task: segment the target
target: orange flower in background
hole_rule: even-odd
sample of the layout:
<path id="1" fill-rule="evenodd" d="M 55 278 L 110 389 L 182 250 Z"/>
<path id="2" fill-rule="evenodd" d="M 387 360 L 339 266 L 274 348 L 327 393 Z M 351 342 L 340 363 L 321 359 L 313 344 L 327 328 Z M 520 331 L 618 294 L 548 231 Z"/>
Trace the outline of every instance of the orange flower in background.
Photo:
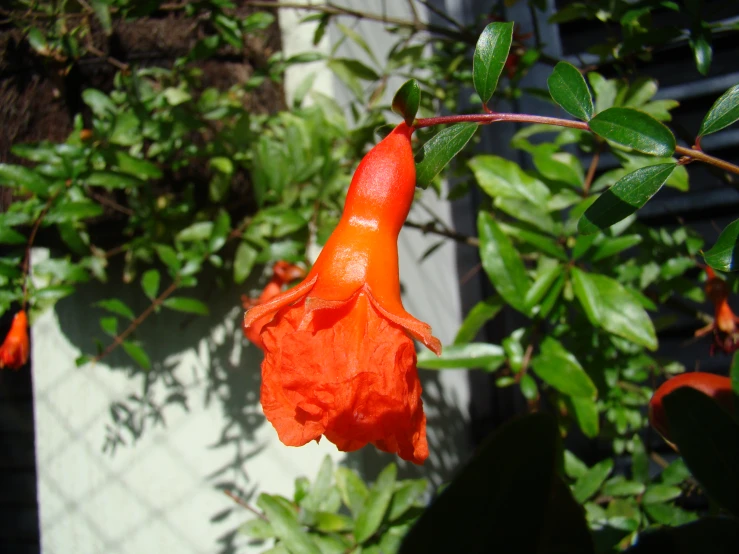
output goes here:
<path id="1" fill-rule="evenodd" d="M 28 323 L 25 311 L 21 310 L 15 315 L 9 332 L 4 341 L 0 347 L 0 368 L 8 368 L 18 370 L 27 363 L 29 356 L 29 346 Z"/>
<path id="2" fill-rule="evenodd" d="M 246 309 L 263 304 L 281 294 L 283 286 L 288 284 L 298 279 L 305 277 L 305 271 L 302 267 L 291 264 L 286 261 L 277 261 L 273 267 L 273 276 L 262 291 L 259 297 L 255 299 L 242 295 L 242 305 Z M 244 332 L 247 339 L 254 344 L 262 348 L 262 345 L 258 330 L 254 328 L 248 329 L 244 328 Z"/>
<path id="3" fill-rule="evenodd" d="M 692 372 L 676 376 L 668 380 L 657 389 L 649 403 L 648 414 L 650 423 L 667 441 L 671 442 L 668 424 L 663 404 L 664 397 L 675 390 L 682 387 L 689 387 L 697 390 L 709 396 L 730 413 L 734 411 L 734 401 L 731 382 L 730 378 L 709 373 L 701 372 Z"/>
<path id="4" fill-rule="evenodd" d="M 728 301 L 730 290 L 726 282 L 717 276 L 711 267 L 706 266 L 705 270 L 708 277 L 705 287 L 706 296 L 714 303 L 714 322 L 696 331 L 694 336 L 701 337 L 713 331 L 714 341 L 711 347 L 711 356 L 716 347 L 729 354 L 739 349 L 739 320 L 729 306 Z"/>
<path id="5" fill-rule="evenodd" d="M 400 296 L 397 239 L 411 205 L 415 189 L 415 167 L 410 140 L 413 129 L 402 123 L 362 159 L 349 187 L 342 217 L 307 277 L 298 286 L 245 313 L 244 332 L 259 335 L 265 355 L 262 367 L 261 399 L 266 418 L 272 423 L 284 445 L 301 446 L 324 435 L 342 451 L 354 451 L 371 443 L 383 451 L 397 453 L 403 458 L 420 465 L 428 456 L 424 417 L 413 336 L 439 355 L 442 347 L 427 325 L 405 312 Z"/>

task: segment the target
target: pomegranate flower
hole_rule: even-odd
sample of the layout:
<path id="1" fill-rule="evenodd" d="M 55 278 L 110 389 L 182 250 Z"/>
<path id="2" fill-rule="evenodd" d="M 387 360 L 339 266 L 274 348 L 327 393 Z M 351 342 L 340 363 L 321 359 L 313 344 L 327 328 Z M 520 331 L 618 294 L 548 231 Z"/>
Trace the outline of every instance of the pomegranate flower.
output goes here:
<path id="1" fill-rule="evenodd" d="M 344 451 L 355 451 L 370 443 L 384 451 L 399 454 L 402 458 L 420 464 L 428 457 L 424 415 L 413 336 L 439 355 L 441 346 L 428 325 L 406 313 L 400 297 L 397 238 L 411 205 L 415 189 L 415 168 L 410 140 L 413 129 L 402 123 L 362 159 L 352 180 L 341 219 L 306 278 L 300 284 L 245 314 L 244 332 L 259 335 L 265 355 L 262 365 L 261 399 L 266 418 L 273 424 L 281 441 L 288 446 L 300 446 L 324 436 Z"/>
<path id="2" fill-rule="evenodd" d="M 703 372 L 691 372 L 676 376 L 668 380 L 657 389 L 649 403 L 648 414 L 650 423 L 666 440 L 672 444 L 667 420 L 663 404 L 664 397 L 675 390 L 682 387 L 689 387 L 697 390 L 712 398 L 729 413 L 733 413 L 734 403 L 731 380 L 727 377 Z"/>
<path id="3" fill-rule="evenodd" d="M 28 323 L 25 311 L 21 310 L 15 315 L 9 332 L 4 341 L 0 347 L 0 369 L 7 368 L 18 370 L 27 363 L 29 356 L 29 346 Z"/>
<path id="4" fill-rule="evenodd" d="M 706 294 L 714 305 L 714 321 L 708 325 L 694 332 L 696 337 L 701 337 L 713 332 L 714 341 L 711 347 L 711 355 L 717 347 L 728 354 L 739 349 L 739 320 L 729 306 L 728 301 L 730 290 L 726 282 L 717 276 L 711 267 L 706 266 L 705 270 L 708 277 L 705 287 Z"/>

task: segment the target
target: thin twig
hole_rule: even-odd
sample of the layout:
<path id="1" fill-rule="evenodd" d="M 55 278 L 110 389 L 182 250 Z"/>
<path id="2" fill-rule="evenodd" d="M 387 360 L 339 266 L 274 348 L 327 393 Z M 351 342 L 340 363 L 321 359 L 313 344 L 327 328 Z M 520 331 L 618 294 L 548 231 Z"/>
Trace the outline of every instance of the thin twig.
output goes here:
<path id="1" fill-rule="evenodd" d="M 478 238 L 476 237 L 464 235 L 455 231 L 440 229 L 436 226 L 435 222 L 419 223 L 411 221 L 405 221 L 404 226 L 420 230 L 425 234 L 434 234 L 446 237 L 469 246 L 478 247 L 480 243 Z"/>
<path id="2" fill-rule="evenodd" d="M 503 121 L 544 124 L 578 129 L 592 132 L 587 123 L 551 117 L 523 114 L 494 112 L 487 114 L 466 114 L 417 119 L 414 123 L 415 128 L 423 128 L 437 125 L 467 122 L 486 124 Z M 696 160 L 712 165 L 729 172 L 739 174 L 739 166 L 709 155 L 699 150 L 684 147 L 676 146 L 675 153 Z"/>
<path id="3" fill-rule="evenodd" d="M 59 193 L 59 191 L 50 197 L 43 208 L 35 222 L 26 245 L 25 256 L 22 266 L 23 280 L 22 294 L 23 298 L 22 303 L 22 310 L 25 310 L 27 305 L 29 272 L 31 251 L 36 236 L 42 222 Z"/>
<path id="4" fill-rule="evenodd" d="M 113 200 L 89 190 L 88 191 L 88 195 L 95 200 L 101 204 L 109 207 L 114 210 L 124 214 L 130 217 L 136 213 L 131 209 L 121 205 Z"/>
<path id="5" fill-rule="evenodd" d="M 588 197 L 592 183 L 599 163 L 602 148 L 600 144 L 595 151 L 588 170 L 583 186 L 583 197 Z"/>
<path id="6" fill-rule="evenodd" d="M 222 491 L 230 498 L 239 505 L 248 510 L 264 521 L 268 521 L 268 518 L 263 514 L 244 501 L 239 497 L 229 490 L 226 489 Z"/>
<path id="7" fill-rule="evenodd" d="M 467 32 L 464 26 L 446 13 L 444 11 L 440 10 L 426 0 L 416 0 L 421 4 L 436 15 L 456 27 L 463 32 Z"/>

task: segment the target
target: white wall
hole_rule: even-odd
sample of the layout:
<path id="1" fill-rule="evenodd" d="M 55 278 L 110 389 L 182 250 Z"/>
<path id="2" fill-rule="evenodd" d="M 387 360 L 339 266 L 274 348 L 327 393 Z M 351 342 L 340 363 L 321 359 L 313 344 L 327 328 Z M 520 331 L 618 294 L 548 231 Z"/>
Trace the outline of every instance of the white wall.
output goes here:
<path id="1" fill-rule="evenodd" d="M 301 475 L 313 476 L 326 453 L 338 460 L 345 459 L 328 441 L 295 449 L 280 444 L 271 426 L 265 422 L 258 401 L 260 353 L 246 342 L 240 331 L 239 289 L 220 290 L 205 281 L 191 293 L 207 301 L 212 317 L 187 319 L 165 312 L 147 321 L 138 332 L 152 358 L 154 369 L 148 374 L 136 368 L 121 351 L 95 365 L 75 366 L 76 356 L 94 351 L 92 337 L 103 337 L 97 322 L 103 311 L 90 306 L 97 300 L 117 296 L 139 311 L 147 305 L 138 289 L 114 284 L 89 287 L 38 318 L 33 328 L 33 367 L 41 543 L 44 554 L 175 552 L 180 553 L 259 552 L 246 545 L 246 537 L 233 533 L 239 524 L 252 517 L 218 489 L 226 487 L 254 500 L 260 491 L 292 495 L 294 478 Z M 454 247 L 447 244 L 421 265 L 416 261 L 434 240 L 409 229 L 400 234 L 401 279 L 405 286 L 404 304 L 410 313 L 431 324 L 437 336 L 448 345 L 460 323 Z M 469 394 L 465 372 L 423 373 L 431 458 L 420 472 L 438 482 L 445 479 L 467 452 L 464 430 Z M 371 476 L 396 457 L 368 449 L 345 457 L 347 463 Z M 286 12 L 281 17 L 287 50 L 310 44 L 311 30 L 300 31 Z M 379 24 L 363 23 L 356 28 L 380 53 L 390 43 Z M 365 2 L 355 0 L 346 3 L 362 9 L 379 11 L 386 5 L 391 14 L 408 16 L 406 2 Z M 132 425 L 116 424 L 110 412 L 118 404 L 133 411 Z M 452 219 L 447 206 L 430 194 L 425 199 L 446 221 Z M 105 450 L 107 438 L 118 435 L 126 442 Z M 323 75 L 316 84 L 325 91 L 333 86 Z M 406 475 L 418 474 L 418 469 L 401 464 Z M 287 88 L 294 87 L 300 76 L 289 75 Z M 42 249 L 34 252 L 35 262 L 47 255 Z"/>

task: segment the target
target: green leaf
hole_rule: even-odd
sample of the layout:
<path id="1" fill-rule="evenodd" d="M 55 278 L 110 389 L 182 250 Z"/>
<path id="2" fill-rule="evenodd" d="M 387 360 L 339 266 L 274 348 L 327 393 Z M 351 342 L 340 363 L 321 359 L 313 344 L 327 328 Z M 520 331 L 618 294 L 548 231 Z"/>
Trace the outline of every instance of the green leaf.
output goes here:
<path id="1" fill-rule="evenodd" d="M 150 269 L 143 274 L 141 280 L 141 286 L 146 296 L 153 301 L 157 296 L 160 284 L 160 272 L 154 269 Z"/>
<path id="2" fill-rule="evenodd" d="M 426 349 L 418 354 L 418 367 L 424 369 L 478 368 L 485 368 L 492 371 L 499 366 L 505 360 L 506 356 L 503 349 L 499 345 L 484 343 L 466 343 L 468 344 L 445 346 L 442 351 L 442 355 L 438 357 Z"/>
<path id="3" fill-rule="evenodd" d="M 606 459 L 596 464 L 591 468 L 575 482 L 573 489 L 573 496 L 578 502 L 583 503 L 598 492 L 613 469 L 614 463 L 612 459 Z"/>
<path id="4" fill-rule="evenodd" d="M 388 517 L 388 522 L 393 522 L 400 518 L 407 513 L 409 509 L 421 501 L 428 486 L 428 482 L 424 479 L 417 479 L 404 481 L 398 484 L 392 497 Z"/>
<path id="5" fill-rule="evenodd" d="M 529 312 L 533 313 L 534 308 L 541 302 L 555 281 L 557 281 L 564 273 L 565 266 L 558 264 L 550 267 L 541 272 L 532 284 L 526 295 L 525 303 Z"/>
<path id="6" fill-rule="evenodd" d="M 603 230 L 624 219 L 642 207 L 662 186 L 677 166 L 673 163 L 647 166 L 630 173 L 623 177 L 599 197 L 586 211 L 578 223 L 578 231 L 585 234 L 596 233 L 599 229 Z"/>
<path id="7" fill-rule="evenodd" d="M 129 356 L 135 362 L 147 371 L 151 369 L 151 362 L 149 357 L 142 347 L 136 343 L 129 341 L 123 341 L 121 344 L 124 350 Z"/>
<path id="8" fill-rule="evenodd" d="M 265 513 L 275 534 L 289 551 L 292 554 L 321 554 L 320 550 L 311 539 L 309 534 L 305 533 L 302 526 L 298 521 L 295 513 L 281 501 L 280 497 L 273 496 L 263 493 L 258 497 L 257 504 Z"/>
<path id="9" fill-rule="evenodd" d="M 573 396 L 568 399 L 572 405 L 577 422 L 584 435 L 590 438 L 596 438 L 600 432 L 599 412 L 597 404 L 593 399 L 581 396 Z"/>
<path id="10" fill-rule="evenodd" d="M 364 505 L 369 494 L 369 492 L 364 482 L 355 472 L 348 468 L 344 467 L 339 467 L 336 471 L 335 476 L 337 485 L 343 502 L 350 510 L 354 517 L 357 517 Z"/>
<path id="11" fill-rule="evenodd" d="M 647 114 L 630 108 L 614 107 L 600 112 L 590 120 L 589 125 L 592 131 L 603 138 L 643 153 L 661 156 L 672 156 L 676 143 L 674 135 L 666 126 Z"/>
<path id="12" fill-rule="evenodd" d="M 698 520 L 698 514 L 684 510 L 671 503 L 658 504 L 649 504 L 642 507 L 651 520 L 663 525 L 676 526 L 692 522 Z"/>
<path id="13" fill-rule="evenodd" d="M 27 240 L 25 236 L 11 228 L 0 224 L 0 244 L 25 244 Z"/>
<path id="14" fill-rule="evenodd" d="M 713 105 L 704 118 L 697 136 L 701 137 L 721 130 L 739 120 L 739 83 L 725 92 Z"/>
<path id="15" fill-rule="evenodd" d="M 532 368 L 539 378 L 548 384 L 566 395 L 590 398 L 595 398 L 597 394 L 597 389 L 574 355 L 567 351 L 560 342 L 551 337 L 547 337 L 541 344 L 541 353 L 531 360 Z"/>
<path id="16" fill-rule="evenodd" d="M 474 123 L 458 123 L 442 130 L 424 144 L 421 150 L 416 156 L 416 174 L 417 186 L 425 189 L 442 170 L 465 146 L 476 132 L 478 125 Z"/>
<path id="17" fill-rule="evenodd" d="M 109 189 L 115 189 L 136 188 L 144 184 L 143 181 L 131 175 L 109 171 L 94 171 L 87 175 L 84 179 L 87 184 L 93 186 L 100 186 Z"/>
<path id="18" fill-rule="evenodd" d="M 380 473 L 355 521 L 354 536 L 357 543 L 362 543 L 368 540 L 379 528 L 390 505 L 396 480 L 397 468 L 395 464 L 391 463 Z"/>
<path id="19" fill-rule="evenodd" d="M 734 354 L 730 368 L 729 373 L 731 380 L 735 403 L 737 402 L 737 398 L 739 398 L 739 352 Z"/>
<path id="20" fill-rule="evenodd" d="M 495 295 L 479 302 L 470 310 L 457 333 L 454 342 L 455 345 L 465 344 L 473 341 L 479 331 L 487 322 L 495 317 L 506 304 L 499 296 Z"/>
<path id="21" fill-rule="evenodd" d="M 136 158 L 123 151 L 115 151 L 115 162 L 119 170 L 123 172 L 134 176 L 140 179 L 145 180 L 152 178 L 157 179 L 162 177 L 162 171 L 156 165 L 146 160 Z"/>
<path id="22" fill-rule="evenodd" d="M 663 527 L 649 530 L 640 534 L 637 543 L 626 551 L 625 554 L 646 554 L 663 553 L 696 554 L 735 554 L 737 544 L 739 544 L 739 524 L 736 519 L 723 517 L 709 516 L 696 521 L 676 527 Z M 648 513 L 652 514 L 656 505 L 646 506 Z M 669 524 L 674 525 L 678 523 L 670 520 Z M 697 517 L 693 514 L 689 513 L 688 517 Z"/>
<path id="23" fill-rule="evenodd" d="M 46 194 L 50 185 L 46 178 L 33 170 L 23 166 L 0 163 L 0 186 L 24 188 L 30 192 L 35 194 L 42 195 Z"/>
<path id="24" fill-rule="evenodd" d="M 639 436 L 635 435 L 633 439 L 632 468 L 632 476 L 634 480 L 642 483 L 646 483 L 650 480 L 649 471 L 649 461 L 645 447 L 643 442 Z"/>
<path id="25" fill-rule="evenodd" d="M 410 79 L 401 86 L 396 93 L 392 101 L 392 110 L 396 113 L 402 116 L 405 122 L 408 126 L 412 125 L 420 105 L 421 95 L 420 87 L 418 83 L 415 79 Z"/>
<path id="26" fill-rule="evenodd" d="M 162 263 L 169 269 L 171 274 L 177 274 L 182 266 L 182 265 L 175 250 L 171 246 L 160 244 L 156 244 L 154 247 Z"/>
<path id="27" fill-rule="evenodd" d="M 191 313 L 201 315 L 209 315 L 209 308 L 202 302 L 193 298 L 181 297 L 171 297 L 166 299 L 161 303 L 166 307 L 180 312 Z"/>
<path id="28" fill-rule="evenodd" d="M 651 484 L 646 489 L 642 498 L 642 502 L 645 504 L 661 503 L 673 500 L 677 498 L 682 494 L 682 490 L 680 487 L 662 484 Z"/>
<path id="29" fill-rule="evenodd" d="M 226 210 L 221 209 L 216 217 L 209 240 L 209 249 L 212 254 L 219 251 L 226 242 L 228 235 L 231 230 L 231 221 L 230 216 Z"/>
<path id="30" fill-rule="evenodd" d="M 571 115 L 586 122 L 592 118 L 594 109 L 591 95 L 584 77 L 575 66 L 566 62 L 558 62 L 548 80 L 547 83 L 552 99 Z"/>
<path id="31" fill-rule="evenodd" d="M 82 94 L 83 101 L 90 107 L 95 116 L 102 119 L 106 119 L 117 112 L 117 108 L 109 96 L 96 89 L 88 88 L 83 91 Z"/>
<path id="32" fill-rule="evenodd" d="M 735 271 L 739 266 L 737 260 L 736 251 L 739 250 L 739 218 L 728 225 L 721 233 L 713 247 L 703 254 L 705 260 L 708 265 L 717 270 L 725 272 Z"/>
<path id="33" fill-rule="evenodd" d="M 109 137 L 109 143 L 124 146 L 131 146 L 137 144 L 141 139 L 140 126 L 140 122 L 137 116 L 131 111 L 124 111 L 116 114 L 114 125 Z"/>
<path id="34" fill-rule="evenodd" d="M 617 281 L 603 275 L 587 273 L 577 268 L 572 268 L 573 289 L 591 323 L 611 333 L 653 350 L 657 348 L 657 340 L 655 330 L 651 320 L 637 298 L 633 295 Z"/>
<path id="35" fill-rule="evenodd" d="M 97 217 L 103 214 L 103 207 L 90 201 L 85 200 L 83 201 L 75 201 L 57 204 L 50 209 L 45 219 L 47 223 L 61 223 L 72 222 L 90 218 Z"/>
<path id="36" fill-rule="evenodd" d="M 177 239 L 184 242 L 199 241 L 209 239 L 213 233 L 214 224 L 210 221 L 203 221 L 194 223 L 183 229 L 176 235 Z"/>
<path id="37" fill-rule="evenodd" d="M 102 330 L 109 335 L 115 337 L 118 333 L 118 322 L 117 318 L 113 316 L 103 317 L 99 319 L 99 323 Z"/>
<path id="38" fill-rule="evenodd" d="M 115 298 L 98 301 L 95 305 L 108 311 L 129 319 L 134 321 L 135 317 L 134 312 L 122 301 Z"/>
<path id="39" fill-rule="evenodd" d="M 246 242 L 241 242 L 238 247 L 235 254 L 233 269 L 234 271 L 234 281 L 236 284 L 240 284 L 244 282 L 246 278 L 250 275 L 258 256 L 258 251 Z"/>
<path id="40" fill-rule="evenodd" d="M 564 552 L 592 554 L 594 550 L 586 527 L 582 508 L 575 504 L 567 488 L 555 475 L 561 454 L 560 438 L 555 421 L 545 414 L 534 414 L 513 420 L 503 425 L 479 447 L 475 455 L 458 473 L 456 477 L 424 512 L 403 540 L 398 554 L 432 553 L 531 552 L 545 553 Z"/>
<path id="41" fill-rule="evenodd" d="M 500 228 L 489 213 L 481 211 L 478 217 L 478 232 L 480 239 L 480 255 L 483 267 L 486 273 L 499 294 L 513 307 L 522 312 L 527 314 L 527 308 L 525 299 L 529 286 L 529 280 L 520 256 L 508 237 Z"/>
<path id="42" fill-rule="evenodd" d="M 713 52 L 711 42 L 711 33 L 710 28 L 706 23 L 700 22 L 704 24 L 698 24 L 692 32 L 689 40 L 689 44 L 693 53 L 696 67 L 701 74 L 705 76 L 708 75 L 711 65 Z"/>
<path id="43" fill-rule="evenodd" d="M 608 496 L 624 497 L 627 496 L 635 496 L 641 494 L 645 491 L 645 485 L 642 483 L 634 481 L 630 481 L 621 475 L 617 475 L 606 482 L 602 489 L 602 494 Z"/>
<path id="44" fill-rule="evenodd" d="M 325 456 L 317 475 L 307 495 L 301 500 L 300 504 L 303 509 L 315 512 L 322 511 L 323 504 L 327 497 L 332 484 L 333 464 L 329 456 Z"/>
<path id="45" fill-rule="evenodd" d="M 102 27 L 106 35 L 110 35 L 112 31 L 112 26 L 109 3 L 104 0 L 89 0 L 92 6 L 96 16 Z"/>
<path id="46" fill-rule="evenodd" d="M 711 398 L 693 388 L 680 387 L 667 395 L 663 400 L 671 436 L 692 474 L 699 482 L 709 497 L 722 507 L 735 515 L 739 515 L 739 425 Z"/>
<path id="47" fill-rule="evenodd" d="M 523 199 L 539 206 L 545 205 L 550 196 L 549 190 L 544 183 L 524 172 L 518 164 L 500 157 L 491 155 L 479 155 L 469 161 L 469 165 L 472 170 L 479 185 L 490 197 L 495 198 L 503 197 Z"/>
<path id="48" fill-rule="evenodd" d="M 513 22 L 495 22 L 489 24 L 484 30 L 478 39 L 473 59 L 473 82 L 475 90 L 481 98 L 483 104 L 487 104 L 494 92 L 510 50 L 513 34 Z"/>
<path id="49" fill-rule="evenodd" d="M 627 235 L 616 237 L 607 237 L 602 242 L 598 243 L 590 253 L 590 259 L 594 262 L 610 257 L 641 243 L 643 239 L 640 235 Z"/>
<path id="50" fill-rule="evenodd" d="M 275 537 L 274 531 L 271 525 L 266 521 L 260 518 L 254 518 L 241 525 L 238 530 L 238 532 L 246 535 L 252 538 L 260 540 L 270 539 Z"/>

